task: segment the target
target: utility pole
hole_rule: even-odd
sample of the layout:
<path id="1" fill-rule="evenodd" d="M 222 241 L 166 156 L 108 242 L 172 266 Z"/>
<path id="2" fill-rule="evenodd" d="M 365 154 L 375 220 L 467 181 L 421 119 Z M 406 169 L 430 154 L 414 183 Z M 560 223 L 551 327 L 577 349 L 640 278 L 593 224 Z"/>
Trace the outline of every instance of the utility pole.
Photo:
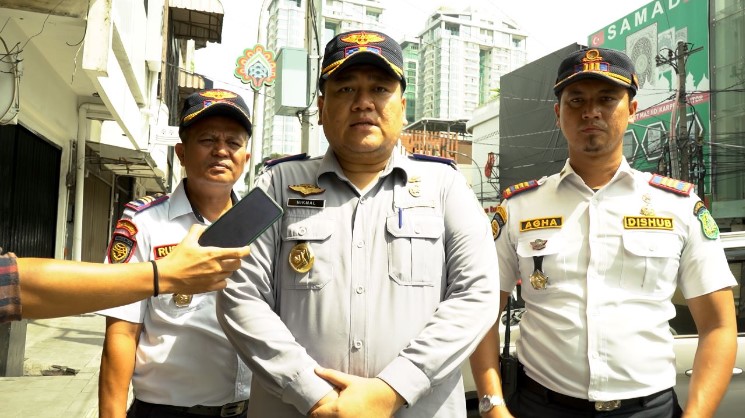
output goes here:
<path id="1" fill-rule="evenodd" d="M 317 99 L 318 81 L 320 58 L 319 45 L 321 41 L 318 36 L 323 30 L 323 22 L 321 10 L 322 4 L 322 0 L 306 0 L 306 16 L 305 39 L 305 47 L 308 52 L 308 90 L 307 101 L 308 107 L 302 111 L 301 134 L 301 151 L 311 156 L 315 156 L 319 154 L 317 127 L 318 116 Z"/>
<path id="2" fill-rule="evenodd" d="M 687 59 L 690 55 L 703 49 L 701 46 L 690 51 L 688 43 L 679 40 L 675 51 L 667 49 L 667 58 L 660 55 L 655 56 L 657 67 L 664 65 L 670 65 L 674 70 L 678 76 L 678 86 L 676 90 L 676 106 L 673 115 L 677 117 L 677 122 L 671 119 L 670 134 L 669 138 L 670 144 L 670 164 L 672 177 L 687 181 L 691 180 L 690 165 L 690 156 L 689 137 L 687 123 L 686 80 L 687 75 L 686 66 Z M 678 123 L 674 126 L 673 127 L 673 123 Z"/>

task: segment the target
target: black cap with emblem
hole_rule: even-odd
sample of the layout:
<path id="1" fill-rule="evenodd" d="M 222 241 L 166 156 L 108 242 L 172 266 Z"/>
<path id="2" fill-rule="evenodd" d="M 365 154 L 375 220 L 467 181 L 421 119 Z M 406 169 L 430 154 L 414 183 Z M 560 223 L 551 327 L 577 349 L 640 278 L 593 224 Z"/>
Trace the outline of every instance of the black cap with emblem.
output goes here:
<path id="1" fill-rule="evenodd" d="M 326 79 L 334 73 L 355 64 L 365 64 L 377 66 L 389 73 L 401 82 L 402 90 L 406 89 L 406 81 L 403 75 L 403 55 L 400 45 L 389 36 L 381 32 L 360 30 L 338 34 L 326 46 L 323 58 L 321 74 L 318 85 L 322 88 Z"/>
<path id="2" fill-rule="evenodd" d="M 634 63 L 624 52 L 603 48 L 580 49 L 572 53 L 560 63 L 553 93 L 558 97 L 566 86 L 574 82 L 585 79 L 592 78 L 613 82 L 629 89 L 629 95 L 632 97 L 636 95 L 639 85 Z"/>
<path id="3" fill-rule="evenodd" d="M 200 91 L 193 93 L 186 98 L 180 115 L 179 132 L 179 136 L 183 139 L 183 133 L 186 129 L 197 121 L 209 116 L 225 116 L 236 120 L 246 129 L 249 137 L 251 137 L 252 129 L 252 125 L 250 119 L 250 112 L 245 102 L 241 96 L 231 91 L 218 89 Z"/>

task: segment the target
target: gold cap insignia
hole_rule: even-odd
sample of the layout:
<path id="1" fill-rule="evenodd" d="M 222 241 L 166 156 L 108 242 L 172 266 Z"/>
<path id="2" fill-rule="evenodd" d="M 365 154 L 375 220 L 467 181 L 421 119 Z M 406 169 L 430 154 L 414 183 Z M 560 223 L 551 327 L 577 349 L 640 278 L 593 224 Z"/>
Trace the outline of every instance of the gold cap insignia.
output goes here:
<path id="1" fill-rule="evenodd" d="M 315 259 L 312 249 L 308 243 L 304 242 L 296 245 L 291 249 L 289 256 L 289 264 L 297 273 L 306 273 L 311 270 Z"/>
<path id="2" fill-rule="evenodd" d="M 298 185 L 290 185 L 289 188 L 291 190 L 300 193 L 305 196 L 323 193 L 326 190 L 315 185 L 309 184 L 300 184 Z"/>
<path id="3" fill-rule="evenodd" d="M 366 45 L 370 43 L 380 42 L 386 39 L 378 34 L 363 32 L 356 32 L 348 35 L 340 39 L 344 42 L 349 43 L 354 43 L 358 45 Z"/>
<path id="4" fill-rule="evenodd" d="M 200 94 L 201 96 L 216 99 L 228 99 L 235 98 L 238 96 L 231 92 L 226 91 L 222 90 L 211 90 L 209 91 L 201 92 Z"/>

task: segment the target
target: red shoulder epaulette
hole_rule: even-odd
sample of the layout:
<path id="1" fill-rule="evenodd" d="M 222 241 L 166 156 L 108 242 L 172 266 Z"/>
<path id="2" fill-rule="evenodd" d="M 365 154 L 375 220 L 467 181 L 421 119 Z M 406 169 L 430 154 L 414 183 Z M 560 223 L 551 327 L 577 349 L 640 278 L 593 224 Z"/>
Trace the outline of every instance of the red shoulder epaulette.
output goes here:
<path id="1" fill-rule="evenodd" d="M 136 212 L 139 212 L 168 200 L 169 196 L 159 193 L 158 194 L 147 196 L 137 199 L 125 204 L 125 207 L 131 209 Z"/>
<path id="2" fill-rule="evenodd" d="M 502 193 L 502 198 L 507 199 L 516 194 L 529 190 L 533 189 L 541 185 L 537 180 L 530 180 L 528 181 L 519 183 L 509 187 L 505 189 Z"/>
<path id="3" fill-rule="evenodd" d="M 685 196 L 689 196 L 693 188 L 693 184 L 684 181 L 662 176 L 658 174 L 653 174 L 649 182 L 650 185 L 670 192 Z"/>

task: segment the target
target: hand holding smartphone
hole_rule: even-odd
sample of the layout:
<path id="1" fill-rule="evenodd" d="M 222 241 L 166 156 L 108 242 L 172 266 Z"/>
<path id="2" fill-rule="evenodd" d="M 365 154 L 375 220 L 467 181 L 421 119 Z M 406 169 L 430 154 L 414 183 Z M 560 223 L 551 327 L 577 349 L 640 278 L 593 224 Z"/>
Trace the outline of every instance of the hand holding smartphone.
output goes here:
<path id="1" fill-rule="evenodd" d="M 274 200 L 261 189 L 253 188 L 249 193 L 207 228 L 199 238 L 198 243 L 202 246 L 213 246 L 225 248 L 246 246 L 250 244 L 282 216 L 283 210 Z"/>

